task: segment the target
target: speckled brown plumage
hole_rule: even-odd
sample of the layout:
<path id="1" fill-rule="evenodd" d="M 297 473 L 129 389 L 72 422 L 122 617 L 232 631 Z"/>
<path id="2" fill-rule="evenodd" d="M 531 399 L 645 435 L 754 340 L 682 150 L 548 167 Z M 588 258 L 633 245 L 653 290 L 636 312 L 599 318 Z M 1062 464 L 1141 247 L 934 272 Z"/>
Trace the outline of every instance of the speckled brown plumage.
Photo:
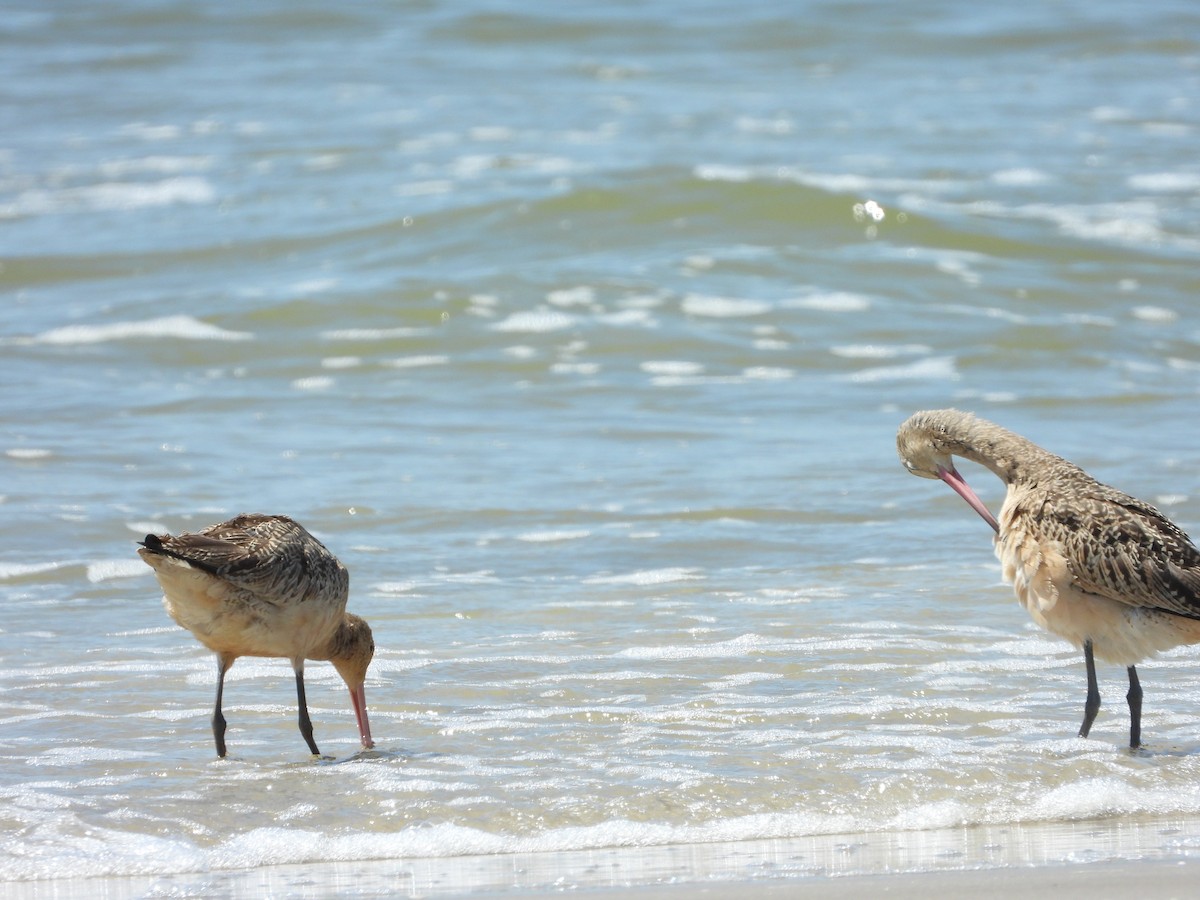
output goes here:
<path id="1" fill-rule="evenodd" d="M 1094 479 L 1078 466 L 995 424 L 956 409 L 917 412 L 901 426 L 896 440 L 903 465 L 914 475 L 945 480 L 996 529 L 996 553 L 1021 602 L 1039 625 L 1083 648 L 1088 668 L 1089 692 L 1081 734 L 1086 737 L 1099 705 L 1092 655 L 1127 666 L 1130 679 L 1131 747 L 1140 745 L 1140 688 L 1134 664 L 1172 647 L 1200 642 L 1200 553 L 1185 533 L 1153 506 Z M 955 455 L 990 468 L 1008 487 L 998 519 L 992 516 L 953 466 Z"/>
<path id="2" fill-rule="evenodd" d="M 300 524 L 285 516 L 244 514 L 194 533 L 147 535 L 138 554 L 154 569 L 164 593 L 164 605 L 172 618 L 218 655 L 218 691 L 212 726 L 219 756 L 225 756 L 225 724 L 221 709 L 224 675 L 238 656 L 284 657 L 291 661 L 296 677 L 301 732 L 313 753 L 318 754 L 304 697 L 303 668 L 306 659 L 331 661 L 349 688 L 364 747 L 372 747 L 363 684 L 375 647 L 367 622 L 345 611 L 350 576 L 344 566 Z"/>

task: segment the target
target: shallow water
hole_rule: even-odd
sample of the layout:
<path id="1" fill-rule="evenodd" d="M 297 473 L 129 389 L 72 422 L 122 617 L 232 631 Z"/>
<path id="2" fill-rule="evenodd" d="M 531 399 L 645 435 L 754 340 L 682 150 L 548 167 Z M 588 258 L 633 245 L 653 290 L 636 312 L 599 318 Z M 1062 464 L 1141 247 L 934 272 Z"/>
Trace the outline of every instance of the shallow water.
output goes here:
<path id="1" fill-rule="evenodd" d="M 1197 328 L 1199 17 L 1190 4 L 1094 3 L 987 11 L 932 4 L 833 6 L 610 4 L 602 10 L 550 12 L 527 2 L 324 7 L 256 2 L 230 11 L 124 1 L 50 11 L 31 5 L 0 22 L 0 263 L 0 605 L 0 878 L 166 875 L 265 865 L 787 838 L 982 825 L 1200 818 L 1200 664 L 1187 649 L 1144 664 L 1146 751 L 1128 754 L 1123 672 L 1101 669 L 1106 704 L 1089 741 L 1076 738 L 1085 685 L 1079 654 L 1035 630 L 1000 581 L 986 526 L 943 486 L 906 476 L 894 456 L 894 429 L 913 409 L 959 405 L 1020 431 L 1194 527 L 1200 332 Z M 379 649 L 366 686 L 377 750 L 360 754 L 344 687 L 325 663 L 306 668 L 318 744 L 335 759 L 311 762 L 296 729 L 291 671 L 283 660 L 240 660 L 226 683 L 231 759 L 215 761 L 208 721 L 216 672 L 212 657 L 167 618 L 134 542 L 147 532 L 193 530 L 242 511 L 288 512 L 318 534 L 352 571 L 352 609 L 371 621 Z M 1001 487 L 986 470 L 963 471 L 994 507 Z"/>

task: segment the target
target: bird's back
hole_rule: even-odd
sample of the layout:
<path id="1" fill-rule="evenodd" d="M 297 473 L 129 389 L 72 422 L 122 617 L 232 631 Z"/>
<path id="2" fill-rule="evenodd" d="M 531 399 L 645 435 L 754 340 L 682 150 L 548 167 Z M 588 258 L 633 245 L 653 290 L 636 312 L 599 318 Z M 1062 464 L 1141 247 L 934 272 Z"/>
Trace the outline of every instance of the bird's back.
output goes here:
<path id="1" fill-rule="evenodd" d="M 1200 553 L 1184 531 L 1150 504 L 1100 482 L 1072 464 L 1040 472 L 1023 485 L 1014 485 L 1002 516 L 1003 525 L 1032 533 L 1041 544 L 1059 546 L 1078 589 L 1132 606 L 1162 611 L 1191 618 L 1200 618 Z"/>
<path id="2" fill-rule="evenodd" d="M 344 615 L 348 591 L 348 573 L 338 560 L 304 528 L 289 517 L 245 514 L 196 532 L 177 535 L 147 535 L 139 556 L 153 567 L 164 592 L 164 602 L 171 617 L 212 650 L 237 655 L 304 657 L 327 641 Z"/>

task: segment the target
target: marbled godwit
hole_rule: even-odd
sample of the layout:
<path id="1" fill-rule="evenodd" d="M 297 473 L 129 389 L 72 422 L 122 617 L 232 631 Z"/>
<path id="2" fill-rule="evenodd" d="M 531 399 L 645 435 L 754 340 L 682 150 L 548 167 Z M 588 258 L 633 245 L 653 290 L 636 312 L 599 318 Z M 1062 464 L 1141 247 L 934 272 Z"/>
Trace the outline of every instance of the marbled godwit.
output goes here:
<path id="1" fill-rule="evenodd" d="M 917 412 L 901 426 L 896 439 L 900 458 L 911 474 L 944 480 L 996 530 L 995 547 L 1005 579 L 1013 584 L 1017 597 L 1038 625 L 1083 649 L 1087 672 L 1088 690 L 1080 736 L 1087 737 L 1100 705 L 1094 658 L 1126 665 L 1129 679 L 1130 747 L 1140 746 L 1141 690 L 1135 664 L 1173 647 L 1200 641 L 1200 553 L 1184 532 L 1152 506 L 1095 480 L 1082 469 L 1000 426 L 955 409 Z M 1008 489 L 997 521 L 953 466 L 954 455 L 986 466 L 1006 483 Z"/>
<path id="2" fill-rule="evenodd" d="M 164 593 L 164 604 L 171 617 L 217 654 L 218 680 L 212 726 L 218 757 L 226 756 L 225 721 L 222 711 L 223 680 L 229 668 L 239 656 L 282 657 L 290 660 L 295 673 L 300 730 L 312 753 L 319 756 L 306 703 L 303 673 L 305 659 L 331 661 L 349 689 L 363 748 L 373 747 L 365 701 L 364 680 L 375 649 L 369 625 L 360 617 L 346 613 L 349 577 L 343 565 L 301 525 L 286 516 L 245 514 L 196 532 L 177 535 L 147 535 L 137 553 L 153 568 Z"/>

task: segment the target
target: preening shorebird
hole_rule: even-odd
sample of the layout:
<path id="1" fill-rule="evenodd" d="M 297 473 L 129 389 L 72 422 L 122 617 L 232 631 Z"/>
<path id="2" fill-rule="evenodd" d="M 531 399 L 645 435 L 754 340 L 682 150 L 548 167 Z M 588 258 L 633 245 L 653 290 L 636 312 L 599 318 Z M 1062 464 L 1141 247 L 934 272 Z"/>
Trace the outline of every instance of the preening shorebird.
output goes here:
<path id="1" fill-rule="evenodd" d="M 366 707 L 364 681 L 375 648 L 371 631 L 364 619 L 346 612 L 349 578 L 346 568 L 300 524 L 285 516 L 244 514 L 194 533 L 147 535 L 137 553 L 153 569 L 164 592 L 164 604 L 171 617 L 217 655 L 218 679 L 212 726 L 218 757 L 226 756 L 225 719 L 222 713 L 223 682 L 227 671 L 239 656 L 282 657 L 290 660 L 295 673 L 299 712 L 299 728 L 312 753 L 319 756 L 306 703 L 303 673 L 305 659 L 331 661 L 348 687 L 364 748 L 373 747 Z"/>
<path id="2" fill-rule="evenodd" d="M 1142 692 L 1135 664 L 1173 647 L 1200 642 L 1200 553 L 1185 533 L 1152 506 L 1094 479 L 1078 466 L 995 424 L 956 409 L 917 412 L 900 427 L 896 440 L 901 461 L 911 474 L 944 480 L 996 530 L 995 549 L 1005 580 L 1013 584 L 1018 599 L 1038 625 L 1083 649 L 1087 671 L 1088 689 L 1080 737 L 1088 735 L 1101 704 L 1093 657 L 1127 666 L 1129 680 L 1130 748 L 1139 747 Z M 1007 492 L 997 520 L 953 466 L 955 456 L 983 464 L 1007 484 Z"/>

